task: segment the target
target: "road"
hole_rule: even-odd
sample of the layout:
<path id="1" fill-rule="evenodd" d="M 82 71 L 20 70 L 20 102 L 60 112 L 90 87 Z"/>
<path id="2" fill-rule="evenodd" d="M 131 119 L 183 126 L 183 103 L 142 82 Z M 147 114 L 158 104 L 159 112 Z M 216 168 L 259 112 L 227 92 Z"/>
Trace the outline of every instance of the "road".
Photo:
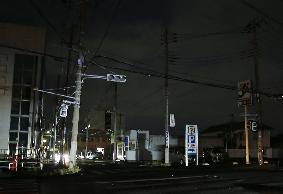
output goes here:
<path id="1" fill-rule="evenodd" d="M 125 194 L 132 193 L 139 194 L 148 193 L 163 193 L 167 194 L 172 193 L 176 194 L 181 193 L 201 193 L 206 194 L 215 193 L 219 194 L 224 193 L 241 193 L 245 194 L 266 193 L 283 193 L 283 170 L 279 169 L 244 167 L 236 167 L 230 168 L 219 166 L 182 168 L 164 167 L 151 167 L 131 165 L 118 165 L 101 163 L 96 165 L 91 164 L 81 166 L 82 170 L 79 174 L 75 175 L 59 176 L 22 179 L 18 179 L 14 178 L 1 180 L 0 185 L 0 194 L 5 193 L 5 184 L 12 180 L 16 181 L 18 185 L 24 185 L 20 183 L 23 181 L 27 184 L 23 193 L 40 193 L 44 194 L 57 193 L 66 193 L 70 194 L 75 193 L 83 194 L 92 193 L 121 193 Z M 17 193 L 14 187 L 11 193 Z"/>

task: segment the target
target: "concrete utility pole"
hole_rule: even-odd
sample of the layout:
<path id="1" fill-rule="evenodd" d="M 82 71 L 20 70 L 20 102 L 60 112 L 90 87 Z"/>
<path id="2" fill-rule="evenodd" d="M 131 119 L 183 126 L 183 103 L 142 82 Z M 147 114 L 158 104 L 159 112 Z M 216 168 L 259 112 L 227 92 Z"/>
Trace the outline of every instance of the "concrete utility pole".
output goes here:
<path id="1" fill-rule="evenodd" d="M 82 67 L 84 62 L 84 58 L 82 54 L 83 53 L 80 53 L 78 61 L 76 76 L 76 82 L 75 101 L 73 113 L 73 116 L 72 125 L 73 123 L 72 130 L 71 146 L 70 153 L 70 162 L 69 167 L 72 168 L 75 166 L 76 166 L 76 161 L 77 143 L 78 128 L 79 116 L 80 101 L 81 89 L 81 85 L 82 71 Z"/>
<path id="2" fill-rule="evenodd" d="M 166 26 L 165 28 L 164 34 L 165 52 L 165 89 L 164 93 L 165 101 L 165 165 L 169 165 L 169 128 L 168 124 L 169 110 L 169 101 L 168 82 L 168 73 L 169 69 L 168 56 L 168 30 Z"/>

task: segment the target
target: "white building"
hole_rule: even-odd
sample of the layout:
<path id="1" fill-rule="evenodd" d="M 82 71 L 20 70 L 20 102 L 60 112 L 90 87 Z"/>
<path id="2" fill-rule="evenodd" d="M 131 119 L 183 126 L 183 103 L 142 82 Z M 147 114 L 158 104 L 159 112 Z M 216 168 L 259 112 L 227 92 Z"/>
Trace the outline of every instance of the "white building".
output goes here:
<path id="1" fill-rule="evenodd" d="M 40 115 L 40 95 L 32 89 L 41 85 L 41 76 L 43 61 L 43 57 L 33 53 L 43 53 L 45 45 L 45 30 L 41 28 L 19 25 L 3 23 L 0 23 L 0 149 L 2 153 L 4 152 L 12 154 L 17 153 L 17 149 L 21 147 L 29 149 L 37 144 L 36 139 L 37 131 L 39 131 Z M 27 50 L 36 52 L 27 52 Z"/>
<path id="2" fill-rule="evenodd" d="M 164 159 L 165 135 L 150 135 L 150 134 L 149 130 L 130 130 L 126 136 L 129 136 L 129 140 L 128 145 L 125 150 L 125 159 L 128 161 L 163 161 Z M 173 147 L 178 146 L 178 139 L 171 136 L 170 135 L 169 142 L 170 147 Z"/>

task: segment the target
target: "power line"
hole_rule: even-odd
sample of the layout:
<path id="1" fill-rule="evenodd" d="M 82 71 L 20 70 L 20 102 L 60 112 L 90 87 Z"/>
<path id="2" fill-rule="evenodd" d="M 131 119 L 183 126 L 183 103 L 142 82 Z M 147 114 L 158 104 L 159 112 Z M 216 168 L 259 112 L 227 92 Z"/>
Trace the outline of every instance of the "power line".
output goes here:
<path id="1" fill-rule="evenodd" d="M 203 85 L 204 86 L 217 88 L 221 89 L 232 90 L 234 91 L 238 89 L 237 86 L 225 84 L 219 84 L 208 82 L 201 81 L 179 77 L 174 75 L 168 74 L 167 76 L 169 80 L 173 80 L 182 82 L 187 83 Z M 165 74 L 160 72 L 154 71 L 148 72 L 135 70 L 131 69 L 127 69 L 119 67 L 115 67 L 107 65 L 105 65 L 99 64 L 102 66 L 106 68 L 123 71 L 141 75 L 149 77 L 163 78 L 163 80 L 166 76 Z M 259 93 L 263 95 L 268 97 L 272 97 L 277 96 L 282 94 L 273 94 L 262 91 L 259 91 Z M 129 63 L 124 62 L 117 59 L 112 59 L 114 58 L 107 57 L 107 59 L 114 61 L 114 62 L 126 65 L 129 65 Z M 89 63 L 96 65 L 96 63 L 93 63 L 92 61 Z M 132 67 L 136 65 L 131 64 Z"/>
<path id="2" fill-rule="evenodd" d="M 46 53 L 47 52 L 39 52 L 34 50 L 19 48 L 21 47 L 16 47 L 3 44 L 0 44 L 0 47 L 11 49 L 17 50 L 19 51 L 31 53 L 33 54 L 40 55 L 52 58 L 57 61 L 64 62 L 67 60 L 65 57 L 62 57 Z"/>
<path id="3" fill-rule="evenodd" d="M 65 42 L 64 37 L 60 34 L 56 28 L 43 13 L 41 9 L 39 7 L 33 0 L 29 0 L 29 1 L 32 6 L 37 12 L 39 15 L 47 24 L 55 33 L 59 38 Z"/>
<path id="4" fill-rule="evenodd" d="M 251 9 L 252 9 L 258 13 L 263 16 L 267 19 L 268 19 L 281 26 L 282 28 L 283 26 L 283 22 L 282 22 L 278 20 L 272 16 L 266 13 L 253 5 L 245 0 L 241 0 L 241 3 L 246 6 L 250 8 Z"/>
<path id="5" fill-rule="evenodd" d="M 99 43 L 97 48 L 94 53 L 95 56 L 99 51 L 103 45 L 104 42 L 106 38 L 109 33 L 112 23 L 117 13 L 121 3 L 121 0 L 118 0 L 117 5 L 116 3 L 115 8 L 112 16 L 107 25 L 104 33 Z"/>

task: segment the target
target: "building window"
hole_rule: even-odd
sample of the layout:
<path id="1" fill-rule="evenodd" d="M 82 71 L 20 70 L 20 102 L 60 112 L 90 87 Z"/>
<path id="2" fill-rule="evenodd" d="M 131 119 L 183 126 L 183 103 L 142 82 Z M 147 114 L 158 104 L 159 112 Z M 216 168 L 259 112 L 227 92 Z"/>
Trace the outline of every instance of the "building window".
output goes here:
<path id="1" fill-rule="evenodd" d="M 11 110 L 11 114 L 20 114 L 20 102 L 18 101 L 13 101 L 12 104 Z"/>
<path id="2" fill-rule="evenodd" d="M 19 135 L 19 142 L 18 146 L 21 147 L 21 146 L 26 147 L 27 147 L 28 139 L 28 133 L 26 133 L 20 132 Z"/>
<path id="3" fill-rule="evenodd" d="M 28 139 L 28 133 L 30 125 L 30 114 L 31 104 L 33 96 L 32 96 L 33 78 L 35 70 L 37 60 L 36 56 L 20 54 L 16 54 L 15 56 L 14 73 L 12 95 L 11 117 L 10 128 L 10 132 L 9 137 L 10 145 L 9 147 L 12 152 L 16 150 L 16 146 L 21 147 L 27 147 Z M 15 140 L 19 144 L 13 144 Z"/>
<path id="4" fill-rule="evenodd" d="M 27 117 L 21 117 L 20 120 L 20 131 L 28 131 L 29 123 L 29 118 Z"/>
<path id="5" fill-rule="evenodd" d="M 27 85 L 31 85 L 32 83 L 32 72 L 28 71 L 25 71 L 23 75 L 23 84 Z"/>
<path id="6" fill-rule="evenodd" d="M 13 87 L 12 93 L 13 99 L 20 99 L 21 97 L 21 86 L 15 85 Z"/>
<path id="7" fill-rule="evenodd" d="M 11 132 L 12 130 L 17 131 L 18 131 L 19 117 L 17 117 L 11 116 L 10 127 Z"/>
<path id="8" fill-rule="evenodd" d="M 22 101 L 21 104 L 21 115 L 29 115 L 30 106 L 30 102 L 28 101 Z"/>
<path id="9" fill-rule="evenodd" d="M 18 139 L 18 132 L 10 132 L 9 136 L 9 138 L 10 136 L 9 141 L 17 141 Z"/>
<path id="10" fill-rule="evenodd" d="M 16 153 L 16 151 L 17 143 L 9 143 L 9 155 L 15 155 Z"/>
<path id="11" fill-rule="evenodd" d="M 22 87 L 22 99 L 29 100 L 30 100 L 31 96 L 31 87 Z"/>

